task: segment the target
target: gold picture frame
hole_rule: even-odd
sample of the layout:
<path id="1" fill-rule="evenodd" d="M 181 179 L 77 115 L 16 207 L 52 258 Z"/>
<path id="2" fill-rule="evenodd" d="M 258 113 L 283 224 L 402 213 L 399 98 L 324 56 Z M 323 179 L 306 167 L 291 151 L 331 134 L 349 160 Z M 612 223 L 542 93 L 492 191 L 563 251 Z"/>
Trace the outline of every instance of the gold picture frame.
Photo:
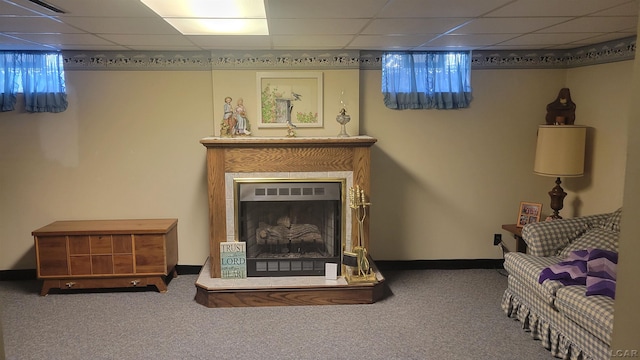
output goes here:
<path id="1" fill-rule="evenodd" d="M 258 106 L 258 128 L 264 128 L 276 127 L 285 128 L 290 126 L 301 127 L 323 127 L 323 72 L 258 72 L 256 76 L 257 84 L 257 98 L 260 99 Z"/>
<path id="2" fill-rule="evenodd" d="M 542 203 L 524 202 L 520 202 L 516 226 L 521 228 L 528 224 L 532 223 L 536 223 L 540 221 L 542 207 Z"/>

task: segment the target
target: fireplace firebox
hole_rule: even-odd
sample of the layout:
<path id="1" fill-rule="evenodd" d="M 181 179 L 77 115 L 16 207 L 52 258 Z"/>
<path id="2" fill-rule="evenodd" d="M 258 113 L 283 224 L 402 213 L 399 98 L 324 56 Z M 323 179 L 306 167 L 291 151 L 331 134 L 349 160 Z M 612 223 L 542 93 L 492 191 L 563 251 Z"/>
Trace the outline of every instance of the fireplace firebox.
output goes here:
<path id="1" fill-rule="evenodd" d="M 324 275 L 326 262 L 340 264 L 344 223 L 344 200 L 345 179 L 323 179 L 319 180 L 299 179 L 256 179 L 236 178 L 234 181 L 236 237 L 239 241 L 246 242 L 247 256 L 247 275 L 251 277 L 270 276 Z"/>

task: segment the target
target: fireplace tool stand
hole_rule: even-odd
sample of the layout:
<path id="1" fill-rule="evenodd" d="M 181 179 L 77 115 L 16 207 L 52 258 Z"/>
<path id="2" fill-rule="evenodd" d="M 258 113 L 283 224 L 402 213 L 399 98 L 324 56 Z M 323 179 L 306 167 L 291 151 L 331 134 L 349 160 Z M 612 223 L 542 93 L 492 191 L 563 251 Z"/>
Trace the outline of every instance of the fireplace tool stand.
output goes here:
<path id="1" fill-rule="evenodd" d="M 373 283 L 377 281 L 375 274 L 370 265 L 366 249 L 364 246 L 364 221 L 367 215 L 367 207 L 372 204 L 367 202 L 365 196 L 364 191 L 358 186 L 349 189 L 349 205 L 358 222 L 358 236 L 357 245 L 352 247 L 351 251 L 344 251 L 343 256 L 343 264 L 346 266 L 345 277 L 348 283 Z"/>

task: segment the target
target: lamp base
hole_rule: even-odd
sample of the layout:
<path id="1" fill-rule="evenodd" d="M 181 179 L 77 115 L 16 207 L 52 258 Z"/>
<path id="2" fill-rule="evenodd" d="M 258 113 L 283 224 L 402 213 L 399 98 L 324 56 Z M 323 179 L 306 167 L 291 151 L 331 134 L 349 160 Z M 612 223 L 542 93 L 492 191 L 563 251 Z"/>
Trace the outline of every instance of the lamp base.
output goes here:
<path id="1" fill-rule="evenodd" d="M 551 201 L 550 207 L 554 212 L 550 217 L 553 219 L 561 219 L 563 218 L 559 215 L 559 211 L 563 208 L 563 201 L 567 194 L 560 185 L 561 183 L 560 177 L 557 177 L 556 182 L 556 186 L 548 193 L 550 197 Z"/>

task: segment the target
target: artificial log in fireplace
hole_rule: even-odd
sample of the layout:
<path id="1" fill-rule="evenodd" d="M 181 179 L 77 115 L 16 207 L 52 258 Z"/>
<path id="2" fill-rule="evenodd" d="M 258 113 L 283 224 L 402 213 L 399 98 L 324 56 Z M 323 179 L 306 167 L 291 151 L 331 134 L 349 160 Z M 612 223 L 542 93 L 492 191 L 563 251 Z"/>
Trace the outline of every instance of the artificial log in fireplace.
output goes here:
<path id="1" fill-rule="evenodd" d="M 377 140 L 368 136 L 346 137 L 283 138 L 250 137 L 232 138 L 210 137 L 202 139 L 201 143 L 207 148 L 207 176 L 208 182 L 210 255 L 200 278 L 205 274 L 212 281 L 197 281 L 196 301 L 208 307 L 371 303 L 382 297 L 383 278 L 372 284 L 349 285 L 343 280 L 314 282 L 312 278 L 304 284 L 279 286 L 273 285 L 235 288 L 220 278 L 220 243 L 235 240 L 247 241 L 247 255 L 255 255 L 255 271 L 283 266 L 286 272 L 292 269 L 313 269 L 308 275 L 324 274 L 323 263 L 339 261 L 343 246 L 350 247 L 352 239 L 358 238 L 358 222 L 349 214 L 336 214 L 343 209 L 345 182 L 346 188 L 357 185 L 370 194 L 370 148 Z M 247 204 L 237 204 L 228 197 L 234 190 L 230 183 L 241 183 L 245 178 L 282 179 L 286 182 L 332 183 L 339 179 L 341 204 L 337 205 L 331 201 L 321 205 L 312 200 L 289 201 L 286 205 L 273 203 L 268 206 L 251 201 Z M 250 219 L 238 220 L 228 210 L 236 207 L 245 212 L 253 212 Z M 366 217 L 362 227 L 365 241 L 364 246 L 368 247 L 370 217 Z M 255 279 L 270 279 L 271 275 L 260 277 L 254 273 L 243 284 L 255 283 Z M 341 221 L 328 225 L 328 217 L 340 217 Z M 278 260 L 261 262 L 261 254 L 264 258 L 279 256 Z M 249 237 L 257 243 L 251 245 Z M 247 226 L 247 221 L 256 222 Z"/>

